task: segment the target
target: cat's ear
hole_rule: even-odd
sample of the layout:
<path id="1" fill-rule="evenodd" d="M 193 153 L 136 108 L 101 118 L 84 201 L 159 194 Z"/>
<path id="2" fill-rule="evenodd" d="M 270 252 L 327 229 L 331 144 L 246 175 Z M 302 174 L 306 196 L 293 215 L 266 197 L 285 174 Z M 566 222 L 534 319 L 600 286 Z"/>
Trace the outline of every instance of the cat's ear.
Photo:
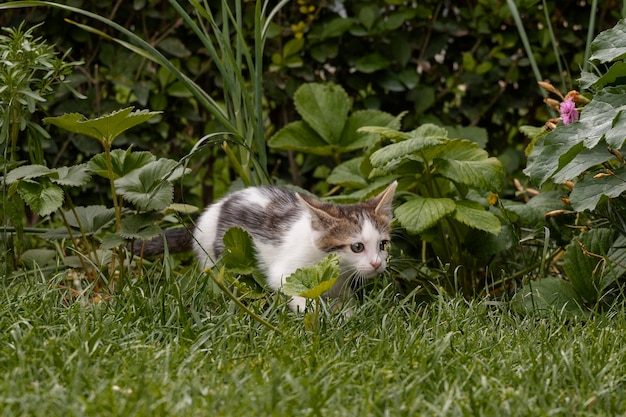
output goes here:
<path id="1" fill-rule="evenodd" d="M 304 205 L 323 225 L 330 225 L 336 223 L 337 217 L 333 215 L 332 210 L 335 207 L 304 194 L 296 193 L 297 198 L 301 201 Z"/>
<path id="2" fill-rule="evenodd" d="M 374 214 L 385 216 L 391 218 L 392 216 L 392 206 L 394 194 L 397 186 L 397 181 L 394 181 L 382 192 L 378 195 L 370 199 L 367 203 L 374 207 Z"/>

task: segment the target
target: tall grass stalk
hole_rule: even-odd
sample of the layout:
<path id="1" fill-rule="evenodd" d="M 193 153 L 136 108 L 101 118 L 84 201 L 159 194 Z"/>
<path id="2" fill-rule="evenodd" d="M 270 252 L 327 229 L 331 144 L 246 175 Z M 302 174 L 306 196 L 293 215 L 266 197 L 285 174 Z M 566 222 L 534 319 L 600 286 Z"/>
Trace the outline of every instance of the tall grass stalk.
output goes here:
<path id="1" fill-rule="evenodd" d="M 507 0 L 507 5 L 508 5 L 515 23 L 522 42 L 527 56 L 529 60 L 533 73 L 538 81 L 543 81 L 539 68 L 533 53 L 527 34 L 523 25 L 519 11 L 516 4 L 514 0 Z M 545 96 L 547 94 L 544 90 L 537 87 L 541 94 Z"/>
<path id="2" fill-rule="evenodd" d="M 192 7 L 191 13 L 176 0 L 169 0 L 170 4 L 194 33 L 209 53 L 224 82 L 223 97 L 216 100 L 167 59 L 164 55 L 142 38 L 110 19 L 80 8 L 46 1 L 16 1 L 0 5 L 0 10 L 28 7 L 53 7 L 79 14 L 107 25 L 127 38 L 128 42 L 108 35 L 87 25 L 70 22 L 83 29 L 104 37 L 168 69 L 177 79 L 181 81 L 223 128 L 223 133 L 243 146 L 227 156 L 237 159 L 233 165 L 239 168 L 238 174 L 247 185 L 269 182 L 265 142 L 263 103 L 263 50 L 267 38 L 270 20 L 289 0 L 281 0 L 271 8 L 268 1 L 256 0 L 254 18 L 254 43 L 251 47 L 247 42 L 241 0 L 230 2 L 226 0 L 221 1 L 221 19 L 216 18 L 207 1 L 189 0 Z"/>

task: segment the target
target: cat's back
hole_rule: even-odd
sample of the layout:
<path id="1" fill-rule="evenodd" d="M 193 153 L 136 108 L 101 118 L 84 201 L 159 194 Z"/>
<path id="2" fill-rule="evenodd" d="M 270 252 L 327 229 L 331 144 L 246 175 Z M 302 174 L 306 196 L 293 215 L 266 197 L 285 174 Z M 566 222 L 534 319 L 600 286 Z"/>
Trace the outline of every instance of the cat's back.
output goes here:
<path id="1" fill-rule="evenodd" d="M 214 259 L 218 256 L 224 248 L 222 238 L 225 232 L 230 228 L 235 226 L 240 227 L 248 232 L 257 243 L 280 244 L 281 240 L 294 223 L 301 219 L 305 211 L 295 192 L 281 187 L 273 186 L 260 186 L 243 189 L 232 193 L 208 207 L 199 218 L 194 232 L 195 244 L 195 250 L 198 256 L 202 258 L 209 256 Z"/>

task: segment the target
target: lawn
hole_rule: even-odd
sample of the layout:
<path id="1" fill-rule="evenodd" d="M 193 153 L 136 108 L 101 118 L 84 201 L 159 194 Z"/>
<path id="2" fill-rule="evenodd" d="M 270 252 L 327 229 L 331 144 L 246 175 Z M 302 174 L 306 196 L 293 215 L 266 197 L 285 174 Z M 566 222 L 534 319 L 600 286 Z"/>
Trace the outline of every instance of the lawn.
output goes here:
<path id="1" fill-rule="evenodd" d="M 265 318 L 282 329 L 282 335 L 264 327 L 226 301 L 221 295 L 212 294 L 205 280 L 190 275 L 166 276 L 130 283 L 106 301 L 92 303 L 90 299 L 65 301 L 66 292 L 43 278 L 31 277 L 3 283 L 0 304 L 0 366 L 3 372 L 0 390 L 1 415 L 56 416 L 268 416 L 354 416 L 483 415 L 487 416 L 596 415 L 624 415 L 626 409 L 626 322 L 623 308 L 582 320 L 568 319 L 555 314 L 547 318 L 522 316 L 509 311 L 507 306 L 442 297 L 423 305 L 395 297 L 390 289 L 374 290 L 347 320 L 338 315 L 322 315 L 319 333 L 307 332 L 302 317 L 291 314 L 281 298 L 275 297 L 273 306 L 265 310 Z"/>

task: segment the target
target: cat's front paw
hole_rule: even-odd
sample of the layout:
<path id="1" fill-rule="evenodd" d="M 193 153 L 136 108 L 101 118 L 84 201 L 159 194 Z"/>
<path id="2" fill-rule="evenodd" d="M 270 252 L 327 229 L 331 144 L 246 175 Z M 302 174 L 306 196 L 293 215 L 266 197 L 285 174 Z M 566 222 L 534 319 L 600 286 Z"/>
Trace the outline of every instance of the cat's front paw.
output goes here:
<path id="1" fill-rule="evenodd" d="M 303 314 L 306 310 L 307 305 L 307 301 L 305 297 L 293 296 L 289 302 L 289 306 L 291 310 L 297 313 L 299 312 Z"/>

